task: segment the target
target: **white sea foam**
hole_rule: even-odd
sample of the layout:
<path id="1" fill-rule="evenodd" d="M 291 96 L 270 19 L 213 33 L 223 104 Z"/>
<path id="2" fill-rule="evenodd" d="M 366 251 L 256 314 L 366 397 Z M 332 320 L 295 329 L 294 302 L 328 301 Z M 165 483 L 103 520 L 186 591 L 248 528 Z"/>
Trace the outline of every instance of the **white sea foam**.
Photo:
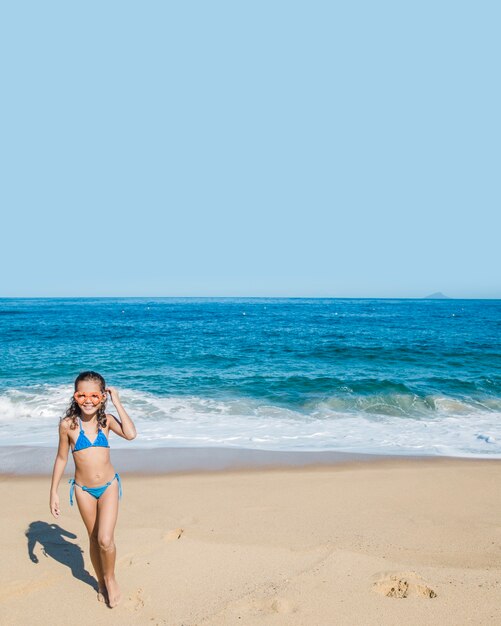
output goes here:
<path id="1" fill-rule="evenodd" d="M 271 405 L 251 399 L 219 400 L 196 397 L 164 397 L 125 388 L 121 393 L 124 404 L 137 425 L 138 436 L 132 445 L 139 447 L 182 446 L 217 446 L 277 450 L 332 450 L 362 453 L 436 455 L 501 458 L 501 413 L 498 402 L 482 405 L 472 404 L 438 396 L 424 399 L 400 399 L 394 406 L 408 406 L 408 410 L 388 414 L 380 411 L 372 413 L 370 409 L 378 400 L 363 399 L 359 412 L 354 404 L 349 412 L 337 398 L 310 405 L 299 411 Z M 20 390 L 12 389 L 0 395 L 0 441 L 2 445 L 21 445 L 56 446 L 58 421 L 68 406 L 72 391 L 71 387 L 40 385 Z M 122 447 L 132 444 L 112 435 L 112 447 Z M 107 411 L 118 414 L 110 403 Z"/>

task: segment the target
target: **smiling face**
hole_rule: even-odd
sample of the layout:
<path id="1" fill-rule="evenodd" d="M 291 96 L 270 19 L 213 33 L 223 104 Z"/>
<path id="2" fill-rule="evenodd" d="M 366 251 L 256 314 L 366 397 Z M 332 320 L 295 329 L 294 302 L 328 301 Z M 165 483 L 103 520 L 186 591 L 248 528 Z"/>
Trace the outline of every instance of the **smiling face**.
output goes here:
<path id="1" fill-rule="evenodd" d="M 80 408 L 83 416 L 91 418 L 96 414 L 101 406 L 105 396 L 104 390 L 101 389 L 101 385 L 96 381 L 90 380 L 85 381 L 80 381 L 75 392 L 74 397 Z"/>

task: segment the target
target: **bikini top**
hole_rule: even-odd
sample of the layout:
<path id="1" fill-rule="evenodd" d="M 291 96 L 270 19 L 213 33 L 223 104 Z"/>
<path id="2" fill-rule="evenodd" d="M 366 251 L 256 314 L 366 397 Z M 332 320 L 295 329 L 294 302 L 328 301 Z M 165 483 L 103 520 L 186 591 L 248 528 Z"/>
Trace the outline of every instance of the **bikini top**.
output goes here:
<path id="1" fill-rule="evenodd" d="M 81 419 L 79 417 L 80 427 L 80 432 L 72 452 L 74 452 L 91 447 L 103 447 L 108 448 L 110 447 L 106 436 L 98 425 L 98 432 L 96 438 L 93 443 L 89 440 L 84 431 Z"/>

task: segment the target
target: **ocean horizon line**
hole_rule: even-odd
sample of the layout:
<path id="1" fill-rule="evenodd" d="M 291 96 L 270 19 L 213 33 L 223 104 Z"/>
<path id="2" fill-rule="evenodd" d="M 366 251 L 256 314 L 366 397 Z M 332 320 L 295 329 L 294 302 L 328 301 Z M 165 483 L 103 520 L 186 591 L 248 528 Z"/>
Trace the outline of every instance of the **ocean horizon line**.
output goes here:
<path id="1" fill-rule="evenodd" d="M 66 296 L 53 295 L 41 296 L 19 296 L 0 296 L 0 300 L 47 300 L 51 299 L 64 300 L 109 300 L 118 299 L 122 300 L 131 299 L 193 300 L 304 300 L 415 300 L 419 301 L 428 300 L 461 301 L 465 300 L 470 301 L 500 301 L 501 297 L 457 297 L 449 296 L 442 298 L 432 298 L 428 296 L 318 296 L 284 296 L 262 295 L 258 296 L 244 295 L 232 295 L 228 296 L 206 295 L 188 295 L 164 296 L 156 295 L 113 295 L 109 296 L 95 295 L 97 296 L 90 295 L 80 296 L 76 295 Z"/>

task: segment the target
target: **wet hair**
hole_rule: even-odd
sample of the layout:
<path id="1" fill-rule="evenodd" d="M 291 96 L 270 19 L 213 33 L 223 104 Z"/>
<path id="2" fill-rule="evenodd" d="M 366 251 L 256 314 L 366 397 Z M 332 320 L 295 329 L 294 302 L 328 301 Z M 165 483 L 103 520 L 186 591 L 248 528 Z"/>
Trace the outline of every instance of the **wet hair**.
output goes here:
<path id="1" fill-rule="evenodd" d="M 102 393 L 105 393 L 106 384 L 104 378 L 98 373 L 94 371 L 84 371 L 77 376 L 74 383 L 74 391 L 77 391 L 79 383 L 85 381 L 90 381 L 98 383 L 100 386 Z M 71 430 L 78 427 L 78 418 L 81 417 L 81 408 L 72 395 L 69 406 L 63 418 L 72 418 Z M 106 396 L 99 406 L 97 416 L 97 421 L 100 428 L 106 427 L 107 421 L 105 407 L 106 409 Z"/>

